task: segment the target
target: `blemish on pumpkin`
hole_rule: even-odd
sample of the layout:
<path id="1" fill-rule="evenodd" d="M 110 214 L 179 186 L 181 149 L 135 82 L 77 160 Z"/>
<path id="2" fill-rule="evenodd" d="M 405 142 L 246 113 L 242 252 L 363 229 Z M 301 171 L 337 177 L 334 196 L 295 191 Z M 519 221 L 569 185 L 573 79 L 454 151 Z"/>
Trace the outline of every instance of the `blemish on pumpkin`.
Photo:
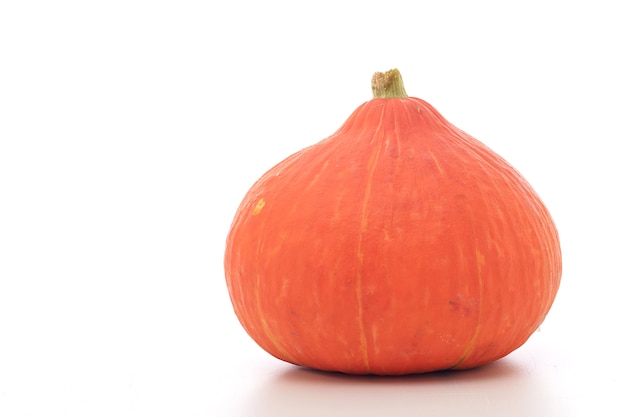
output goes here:
<path id="1" fill-rule="evenodd" d="M 476 250 L 476 254 L 477 262 L 479 273 L 481 272 L 483 267 L 485 264 L 485 258 L 483 254 L 477 249 Z"/>
<path id="2" fill-rule="evenodd" d="M 265 205 L 265 201 L 262 197 L 257 203 L 254 209 L 253 210 L 252 215 L 255 216 L 259 214 Z"/>
<path id="3" fill-rule="evenodd" d="M 429 152 L 440 174 L 443 174 L 443 170 L 440 165 L 437 159 L 431 150 L 429 150 Z"/>

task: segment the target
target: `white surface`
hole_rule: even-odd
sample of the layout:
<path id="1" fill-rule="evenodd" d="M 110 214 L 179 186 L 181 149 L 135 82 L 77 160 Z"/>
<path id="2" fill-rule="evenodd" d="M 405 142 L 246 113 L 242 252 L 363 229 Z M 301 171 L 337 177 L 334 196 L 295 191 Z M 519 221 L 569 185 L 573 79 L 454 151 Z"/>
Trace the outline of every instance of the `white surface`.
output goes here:
<path id="1" fill-rule="evenodd" d="M 624 154 L 626 101 L 623 8 L 619 1 L 529 1 L 513 5 L 498 1 L 450 2 L 255 2 L 129 1 L 7 1 L 0 3 L 0 416 L 35 416 L 418 416 L 571 416 L 626 415 L 623 317 L 625 179 Z M 502 361 L 477 371 L 388 379 L 326 375 L 292 367 L 265 354 L 244 334 L 230 307 L 221 264 L 225 236 L 237 205 L 254 180 L 284 157 L 333 133 L 357 106 L 370 98 L 369 81 L 373 71 L 400 68 L 409 94 L 429 101 L 451 121 L 500 153 L 529 179 L 551 210 L 561 235 L 565 266 L 561 291 L 547 321 L 527 344 Z"/>

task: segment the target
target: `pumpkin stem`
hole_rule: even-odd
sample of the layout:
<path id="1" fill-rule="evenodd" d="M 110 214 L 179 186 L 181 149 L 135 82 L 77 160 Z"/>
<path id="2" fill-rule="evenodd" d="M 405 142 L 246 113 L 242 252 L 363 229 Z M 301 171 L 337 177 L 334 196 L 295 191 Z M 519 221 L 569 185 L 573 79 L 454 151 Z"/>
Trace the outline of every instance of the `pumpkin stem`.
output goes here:
<path id="1" fill-rule="evenodd" d="M 372 78 L 372 90 L 374 98 L 408 98 L 400 72 L 396 69 L 392 69 L 386 72 L 376 72 Z"/>

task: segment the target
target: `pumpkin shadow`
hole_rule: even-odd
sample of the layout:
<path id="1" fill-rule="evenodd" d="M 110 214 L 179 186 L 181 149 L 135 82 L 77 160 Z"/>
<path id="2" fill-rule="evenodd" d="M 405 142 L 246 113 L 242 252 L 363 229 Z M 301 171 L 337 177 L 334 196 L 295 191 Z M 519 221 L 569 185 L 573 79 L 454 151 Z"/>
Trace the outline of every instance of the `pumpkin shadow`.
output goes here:
<path id="1" fill-rule="evenodd" d="M 425 374 L 395 377 L 359 376 L 322 372 L 300 367 L 292 367 L 274 377 L 251 394 L 249 398 L 243 397 L 239 417 L 328 417 L 437 416 L 441 417 L 465 415 L 476 416 L 538 417 L 560 415 L 557 411 L 558 406 L 545 383 L 536 374 L 510 359 L 506 358 L 476 369 L 461 371 L 445 371 Z"/>

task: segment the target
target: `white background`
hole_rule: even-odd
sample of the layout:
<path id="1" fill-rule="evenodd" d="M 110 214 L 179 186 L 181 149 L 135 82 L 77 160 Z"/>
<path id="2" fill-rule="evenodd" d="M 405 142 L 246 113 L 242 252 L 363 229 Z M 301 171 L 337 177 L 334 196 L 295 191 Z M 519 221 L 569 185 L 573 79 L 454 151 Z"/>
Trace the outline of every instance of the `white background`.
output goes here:
<path id="1" fill-rule="evenodd" d="M 626 13 L 620 1 L 319 1 L 312 2 L 264 1 L 5 1 L 0 4 L 0 416 L 418 416 L 554 416 L 625 415 L 624 312 L 625 203 Z M 258 348 L 242 330 L 230 306 L 222 269 L 224 242 L 233 215 L 244 193 L 263 172 L 288 155 L 333 133 L 358 105 L 369 99 L 371 74 L 399 67 L 409 94 L 429 101 L 450 121 L 487 144 L 522 172 L 546 202 L 561 232 L 564 266 L 561 290 L 542 330 L 509 357 L 476 371 L 397 378 L 342 377 L 303 370 L 278 361 Z"/>

